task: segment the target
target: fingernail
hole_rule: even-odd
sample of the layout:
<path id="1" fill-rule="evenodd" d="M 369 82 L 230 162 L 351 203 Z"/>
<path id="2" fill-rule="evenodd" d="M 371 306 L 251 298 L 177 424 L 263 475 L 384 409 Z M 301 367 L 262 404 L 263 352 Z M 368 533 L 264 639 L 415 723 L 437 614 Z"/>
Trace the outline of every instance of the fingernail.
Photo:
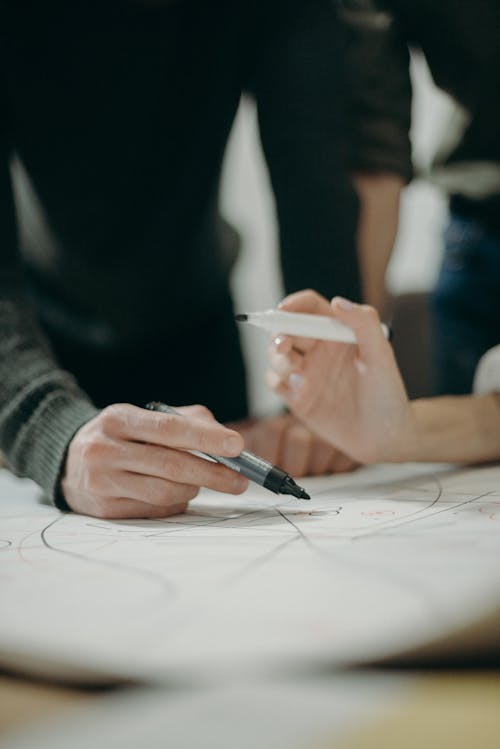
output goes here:
<path id="1" fill-rule="evenodd" d="M 283 342 L 283 337 L 279 336 L 277 336 L 274 340 L 273 342 L 276 347 L 279 347 Z"/>
<path id="2" fill-rule="evenodd" d="M 302 388 L 304 384 L 304 377 L 297 373 L 293 373 L 289 375 L 288 381 L 288 385 L 290 392 L 291 396 L 297 396 Z"/>
<path id="3" fill-rule="evenodd" d="M 350 301 L 349 300 L 342 297 L 337 297 L 337 303 L 342 309 L 347 310 L 351 310 L 354 306 L 354 304 Z"/>
<path id="4" fill-rule="evenodd" d="M 224 448 L 226 452 L 233 453 L 239 453 L 241 449 L 241 440 L 239 436 L 235 435 L 226 438 L 224 442 Z"/>

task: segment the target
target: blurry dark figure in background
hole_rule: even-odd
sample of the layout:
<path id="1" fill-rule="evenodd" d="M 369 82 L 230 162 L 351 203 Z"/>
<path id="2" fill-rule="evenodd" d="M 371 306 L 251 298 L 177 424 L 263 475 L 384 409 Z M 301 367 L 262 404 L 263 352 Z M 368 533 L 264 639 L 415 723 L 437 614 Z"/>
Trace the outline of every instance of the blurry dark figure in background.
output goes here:
<path id="1" fill-rule="evenodd" d="M 118 402 L 141 405 L 155 397 L 177 405 L 202 402 L 221 420 L 243 420 L 247 413 L 244 369 L 229 290 L 229 276 L 237 245 L 219 218 L 217 200 L 221 162 L 242 90 L 251 90 L 257 102 L 261 136 L 274 190 L 280 227 L 282 268 L 287 293 L 308 285 L 329 296 L 337 292 L 359 298 L 355 243 L 357 200 L 349 180 L 342 111 L 345 90 L 340 33 L 335 9 L 330 0 L 221 0 L 66 2 L 39 2 L 0 2 L 0 88 L 3 102 L 0 124 L 0 446 L 15 472 L 33 479 L 65 507 L 59 485 L 83 424 L 93 419 L 100 435 L 99 408 Z M 80 511 L 95 513 L 95 501 L 86 495 L 75 504 Z M 159 509 L 168 512 L 170 485 L 165 485 Z M 12 189 L 9 163 L 14 159 L 15 183 L 24 182 L 24 190 Z M 271 430 L 272 458 L 283 459 L 275 454 L 281 440 Z M 318 471 L 332 470 L 330 448 Z M 182 479 L 197 486 L 197 478 L 188 472 Z M 181 498 L 194 496 L 192 486 Z M 116 428 L 114 411 L 108 421 Z M 141 461 L 141 475 L 149 470 Z"/>
<path id="2" fill-rule="evenodd" d="M 436 84 L 452 96 L 461 107 L 446 133 L 446 141 L 438 151 L 428 177 L 450 195 L 450 221 L 444 237 L 445 251 L 439 278 L 430 298 L 437 371 L 437 392 L 455 394 L 470 392 L 475 368 L 482 354 L 500 341 L 500 105 L 500 3 L 495 0 L 343 0 L 339 6 L 349 34 L 349 65 L 352 78 L 354 147 L 363 153 L 362 172 L 383 173 L 406 177 L 411 168 L 409 161 L 402 167 L 408 153 L 408 142 L 401 126 L 411 104 L 401 77 L 409 79 L 407 45 L 423 50 Z"/>

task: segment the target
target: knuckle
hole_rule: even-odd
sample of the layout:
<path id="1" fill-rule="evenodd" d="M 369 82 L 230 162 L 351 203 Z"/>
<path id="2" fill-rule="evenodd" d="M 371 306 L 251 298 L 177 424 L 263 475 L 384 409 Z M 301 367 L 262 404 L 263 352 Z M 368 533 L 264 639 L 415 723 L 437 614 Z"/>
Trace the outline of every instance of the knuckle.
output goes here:
<path id="1" fill-rule="evenodd" d="M 310 288 L 307 288 L 303 290 L 303 296 L 306 297 L 306 296 L 311 298 L 312 299 L 319 299 L 320 295 L 314 289 Z"/>
<path id="2" fill-rule="evenodd" d="M 101 428 L 104 433 L 108 434 L 116 432 L 124 422 L 123 406 L 116 404 L 107 407 L 102 411 L 99 419 Z"/>
<path id="3" fill-rule="evenodd" d="M 80 447 L 80 454 L 83 462 L 92 464 L 100 461 L 103 451 L 103 441 L 98 437 L 93 436 L 83 441 Z"/>
<path id="4" fill-rule="evenodd" d="M 120 445 L 100 434 L 91 434 L 80 443 L 80 458 L 84 464 L 93 465 L 105 463 L 109 465 L 120 455 L 121 450 Z"/>
<path id="5" fill-rule="evenodd" d="M 193 408 L 194 409 L 194 413 L 199 417 L 204 418 L 214 418 L 212 412 L 206 407 L 200 404 L 196 404 Z"/>
<path id="6" fill-rule="evenodd" d="M 161 433 L 165 435 L 171 435 L 175 431 L 178 424 L 178 417 L 173 414 L 157 413 L 153 415 L 154 417 L 154 427 Z"/>
<path id="7" fill-rule="evenodd" d="M 364 315 L 366 319 L 370 321 L 374 321 L 378 320 L 378 314 L 375 308 L 369 305 L 362 305 L 362 310 Z"/>
<path id="8" fill-rule="evenodd" d="M 218 440 L 214 439 L 215 437 L 211 430 L 201 429 L 196 434 L 196 448 L 202 452 L 216 452 L 222 449 L 222 444 L 218 444 L 219 442 Z M 222 443 L 222 440 L 219 441 Z"/>

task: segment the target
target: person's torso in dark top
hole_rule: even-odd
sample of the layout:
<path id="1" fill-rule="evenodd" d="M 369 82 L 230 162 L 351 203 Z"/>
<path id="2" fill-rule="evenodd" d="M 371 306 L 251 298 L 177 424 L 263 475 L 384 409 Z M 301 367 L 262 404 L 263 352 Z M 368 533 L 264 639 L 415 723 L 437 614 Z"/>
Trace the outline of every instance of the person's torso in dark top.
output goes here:
<path id="1" fill-rule="evenodd" d="M 496 0 L 386 0 L 384 4 L 394 15 L 408 42 L 421 48 L 425 54 L 433 77 L 437 85 L 449 93 L 468 110 L 471 116 L 471 121 L 460 143 L 450 156 L 448 163 L 458 165 L 462 162 L 490 163 L 495 165 L 500 174 L 500 3 Z M 480 219 L 500 235 L 500 185 L 491 196 L 477 199 L 457 195 L 452 197 L 452 208 Z"/>
<path id="2" fill-rule="evenodd" d="M 220 241 L 216 197 L 222 155 L 240 95 L 244 54 L 239 15 L 229 4 L 179 3 L 142 4 L 110 3 L 45 3 L 34 8 L 31 3 L 1 4 L 0 62 L 3 108 L 8 118 L 7 138 L 17 157 L 17 179 L 29 176 L 31 187 L 18 198 L 23 256 L 30 285 L 46 323 L 93 344 L 118 344 L 173 327 L 177 333 L 226 294 L 229 260 Z"/>

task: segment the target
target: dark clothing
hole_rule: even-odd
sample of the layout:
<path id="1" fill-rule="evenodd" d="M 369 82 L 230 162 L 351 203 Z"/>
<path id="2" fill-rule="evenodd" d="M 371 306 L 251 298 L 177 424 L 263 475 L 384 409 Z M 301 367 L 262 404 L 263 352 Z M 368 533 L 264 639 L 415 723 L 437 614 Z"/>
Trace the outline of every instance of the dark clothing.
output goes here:
<path id="1" fill-rule="evenodd" d="M 476 366 L 483 354 L 499 343 L 500 297 L 500 237 L 490 232 L 480 223 L 452 213 L 445 235 L 445 252 L 436 287 L 431 294 L 435 364 L 437 376 L 436 393 L 440 395 L 471 393 Z"/>
<path id="2" fill-rule="evenodd" d="M 192 329 L 164 339 L 160 337 L 139 343 L 133 348 L 117 351 L 91 349 L 55 335 L 51 337 L 52 348 L 60 365 L 69 372 L 78 372 L 80 385 L 86 393 L 91 393 L 95 406 L 102 407 L 114 402 L 126 402 L 142 406 L 150 399 L 164 401 L 175 399 L 174 406 L 192 403 L 193 398 L 215 411 L 222 422 L 240 418 L 246 414 L 245 371 L 240 349 L 238 333 L 233 321 L 232 301 L 228 297 L 220 306 L 207 312 L 202 320 Z"/>
<path id="3" fill-rule="evenodd" d="M 288 292 L 308 286 L 328 295 L 360 296 L 355 253 L 356 199 L 350 185 L 341 111 L 346 87 L 341 64 L 339 26 L 330 0 L 183 2 L 23 3 L 0 3 L 0 84 L 2 88 L 0 206 L 2 340 L 0 346 L 0 446 L 17 472 L 32 477 L 53 495 L 66 446 L 79 425 L 96 413 L 95 405 L 121 400 L 139 403 L 157 397 L 173 403 L 205 402 L 220 419 L 244 417 L 246 410 L 241 356 L 229 301 L 228 280 L 233 258 L 221 238 L 216 198 L 222 157 L 242 89 L 251 89 L 257 101 L 262 140 L 276 197 L 285 287 Z M 18 195 L 16 224 L 6 161 L 15 151 L 36 196 L 26 211 Z M 35 320 L 53 348 L 58 363 L 45 348 Z M 62 366 L 77 377 L 79 388 Z"/>
<path id="4" fill-rule="evenodd" d="M 496 0 L 442 0 L 438 3 L 431 0 L 387 0 L 387 4 L 395 14 L 402 33 L 411 45 L 416 45 L 423 50 L 436 85 L 446 91 L 468 110 L 471 120 L 460 142 L 447 159 L 449 166 L 470 162 L 494 162 L 500 167 L 500 3 Z M 500 237 L 500 182 L 495 193 L 485 199 L 473 200 L 457 193 L 451 195 L 451 210 L 479 221 Z"/>
<path id="5" fill-rule="evenodd" d="M 435 82 L 469 111 L 470 122 L 460 142 L 445 161 L 449 169 L 458 172 L 461 166 L 476 162 L 488 162 L 500 168 L 500 35 L 500 3 L 496 0 L 392 0 L 342 0 L 343 15 L 351 37 L 350 67 L 353 90 L 352 100 L 353 134 L 353 159 L 360 170 L 397 172 L 407 178 L 411 173 L 408 133 L 404 125 L 410 113 L 410 96 L 407 45 L 418 47 L 424 52 Z M 451 206 L 454 211 L 480 221 L 500 237 L 500 178 L 488 196 L 473 200 L 468 194 L 468 176 L 463 174 L 463 191 L 460 186 L 451 190 Z"/>
<path id="6" fill-rule="evenodd" d="M 487 349 L 498 343 L 500 278 L 500 2 L 493 0 L 343 0 L 342 15 L 349 32 L 349 66 L 352 83 L 351 112 L 353 123 L 353 161 L 360 171 L 395 172 L 407 179 L 412 175 L 407 124 L 411 107 L 407 45 L 420 48 L 424 53 L 435 82 L 467 110 L 469 120 L 455 145 L 451 142 L 440 153 L 427 176 L 450 194 L 451 223 L 444 237 L 444 259 L 435 290 L 431 294 L 431 315 L 438 393 L 460 394 L 470 392 L 476 365 Z"/>
<path id="7" fill-rule="evenodd" d="M 353 170 L 360 173 L 388 172 L 398 174 L 408 182 L 413 174 L 409 133 L 411 121 L 411 88 L 409 74 L 409 53 L 406 43 L 397 26 L 370 0 L 339 0 L 340 16 L 345 28 L 346 40 L 347 71 L 350 87 L 348 101 L 350 160 Z"/>

